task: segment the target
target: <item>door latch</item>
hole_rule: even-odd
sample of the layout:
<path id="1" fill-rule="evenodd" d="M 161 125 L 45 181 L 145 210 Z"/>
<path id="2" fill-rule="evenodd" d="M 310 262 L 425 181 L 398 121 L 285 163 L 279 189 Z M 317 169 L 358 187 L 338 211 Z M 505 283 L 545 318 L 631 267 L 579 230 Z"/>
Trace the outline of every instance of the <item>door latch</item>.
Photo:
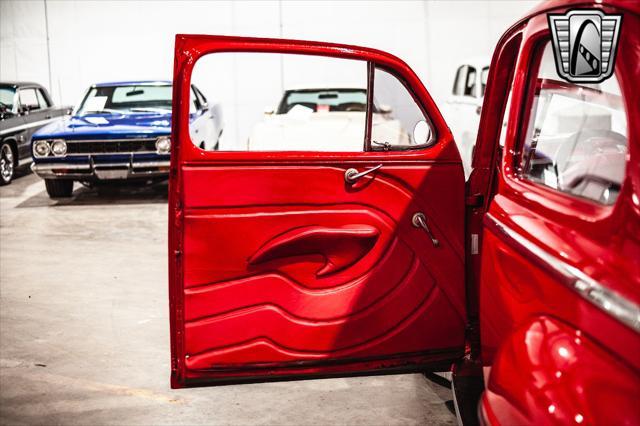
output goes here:
<path id="1" fill-rule="evenodd" d="M 422 212 L 418 212 L 413 215 L 412 219 L 412 223 L 414 227 L 423 229 L 428 235 L 431 240 L 434 247 L 439 247 L 439 240 L 435 238 L 433 234 L 427 224 L 426 216 Z"/>

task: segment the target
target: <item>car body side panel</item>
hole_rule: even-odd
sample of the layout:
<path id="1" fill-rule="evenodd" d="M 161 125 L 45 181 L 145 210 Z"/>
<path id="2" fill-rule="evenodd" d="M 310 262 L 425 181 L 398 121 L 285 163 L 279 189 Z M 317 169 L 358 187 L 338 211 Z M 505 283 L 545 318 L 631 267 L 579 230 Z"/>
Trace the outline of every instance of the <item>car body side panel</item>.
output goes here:
<path id="1" fill-rule="evenodd" d="M 635 368 L 640 369 L 640 340 L 638 333 L 581 297 L 572 287 L 572 282 L 548 264 L 542 263 L 523 245 L 514 241 L 496 225 L 496 221 L 530 243 L 539 246 L 542 235 L 547 232 L 552 225 L 537 218 L 515 213 L 515 206 L 511 205 L 505 210 L 500 203 L 508 203 L 503 197 L 497 197 L 491 213 L 486 217 L 482 264 L 482 280 L 491 280 L 492 285 L 482 285 L 480 295 L 482 327 L 482 356 L 484 365 L 491 365 L 495 353 L 512 330 L 532 315 L 539 312 L 547 312 L 587 332 L 607 347 L 616 348 L 615 353 Z M 585 238 L 575 239 L 569 244 L 560 238 L 548 235 L 550 246 L 565 254 L 567 259 L 588 258 L 596 247 L 593 243 Z M 608 280 L 634 281 L 638 279 L 638 272 L 633 259 L 625 256 L 605 256 L 601 257 L 606 260 L 612 271 L 608 275 Z M 564 262 L 565 257 L 559 254 L 554 258 Z M 640 252 L 630 251 L 635 254 L 637 260 Z M 545 246 L 544 251 L 552 252 Z"/>
<path id="2" fill-rule="evenodd" d="M 580 331 L 553 317 L 537 316 L 528 319 L 502 343 L 494 361 L 494 366 L 481 403 L 483 415 L 491 424 L 542 424 L 553 425 L 576 424 L 596 424 L 635 425 L 640 423 L 640 411 L 637 398 L 640 393 L 640 377 L 637 370 L 625 363 Z"/>
<path id="3" fill-rule="evenodd" d="M 12 115 L 0 121 L 0 137 L 3 141 L 5 140 L 9 141 L 18 152 L 20 152 L 20 148 L 25 142 L 23 141 L 29 141 L 28 134 L 28 129 L 25 129 L 25 117 L 21 115 Z"/>
<path id="4" fill-rule="evenodd" d="M 564 396 L 576 392 L 577 381 L 584 384 L 580 401 L 567 405 L 589 423 L 597 424 L 609 415 L 624 422 L 638 423 L 637 412 L 633 407 L 616 408 L 615 417 L 605 400 L 599 380 L 606 381 L 611 373 L 613 393 L 635 388 L 636 397 L 640 386 L 640 336 L 637 330 L 621 321 L 581 296 L 567 277 L 551 264 L 541 261 L 534 252 L 542 252 L 557 264 L 580 271 L 623 299 L 636 305 L 640 304 L 640 173 L 638 165 L 640 157 L 640 99 L 637 89 L 640 22 L 636 14 L 604 6 L 598 6 L 608 13 L 624 12 L 616 70 L 628 116 L 628 153 L 625 178 L 616 205 L 603 206 L 530 183 L 517 175 L 513 157 L 526 129 L 527 100 L 526 83 L 531 74 L 529 67 L 534 49 L 540 41 L 549 39 L 545 13 L 530 19 L 524 31 L 517 66 L 504 155 L 496 181 L 496 194 L 485 217 L 480 272 L 480 318 L 482 363 L 485 367 L 485 381 L 490 384 L 483 403 L 487 422 L 494 424 L 536 424 L 553 422 L 549 412 L 555 394 L 562 404 Z M 581 335 L 593 342 L 579 350 L 575 380 L 556 380 L 551 373 L 555 367 L 554 346 L 527 338 L 544 334 L 538 317 L 547 317 L 559 322 L 558 335 L 575 337 Z M 550 391 L 547 405 L 533 399 L 545 392 Z M 602 366 L 603 374 L 591 372 L 592 365 Z M 530 335 L 524 330 L 533 327 Z M 554 12 L 562 13 L 564 9 L 558 8 Z"/>

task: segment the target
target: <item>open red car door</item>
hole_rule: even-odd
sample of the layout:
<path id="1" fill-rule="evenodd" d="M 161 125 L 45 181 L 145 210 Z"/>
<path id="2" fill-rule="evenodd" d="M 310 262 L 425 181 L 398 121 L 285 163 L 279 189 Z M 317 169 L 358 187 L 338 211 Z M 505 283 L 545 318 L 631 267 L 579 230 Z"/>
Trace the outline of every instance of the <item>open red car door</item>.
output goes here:
<path id="1" fill-rule="evenodd" d="M 173 388 L 205 383 L 315 376 L 331 376 L 446 368 L 463 354 L 465 321 L 464 262 L 464 181 L 461 161 L 450 132 L 436 106 L 414 72 L 404 62 L 384 52 L 357 47 L 310 42 L 193 35 L 176 36 L 170 194 L 169 240 L 172 382 Z M 260 52 L 264 55 L 291 54 L 362 61 L 366 70 L 366 108 L 363 112 L 364 137 L 360 151 L 204 151 L 193 144 L 189 132 L 189 99 L 194 65 L 203 55 L 221 52 Z M 425 143 L 407 138 L 414 145 L 397 147 L 373 138 L 382 119 L 391 128 L 403 120 L 389 118 L 388 110 L 374 105 L 376 72 L 395 78 L 408 92 L 426 118 L 416 131 L 425 137 Z M 317 114 L 336 109 L 336 93 L 318 95 L 327 103 L 313 106 Z M 341 117 L 357 110 L 350 101 Z"/>

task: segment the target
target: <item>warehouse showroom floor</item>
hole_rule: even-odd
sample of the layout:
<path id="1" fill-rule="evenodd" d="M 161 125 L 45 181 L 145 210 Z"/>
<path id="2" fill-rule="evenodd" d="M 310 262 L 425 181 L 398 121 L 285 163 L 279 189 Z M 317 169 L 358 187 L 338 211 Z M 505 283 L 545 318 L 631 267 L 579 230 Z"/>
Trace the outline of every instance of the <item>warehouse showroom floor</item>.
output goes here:
<path id="1" fill-rule="evenodd" d="M 118 187 L 99 192 L 76 184 L 72 199 L 53 201 L 46 195 L 44 182 L 33 174 L 24 172 L 10 185 L 0 189 L 0 424 L 367 424 L 455 424 L 450 391 L 445 381 L 414 374 L 251 384 L 172 390 L 169 385 L 170 359 L 167 281 L 167 185 Z"/>

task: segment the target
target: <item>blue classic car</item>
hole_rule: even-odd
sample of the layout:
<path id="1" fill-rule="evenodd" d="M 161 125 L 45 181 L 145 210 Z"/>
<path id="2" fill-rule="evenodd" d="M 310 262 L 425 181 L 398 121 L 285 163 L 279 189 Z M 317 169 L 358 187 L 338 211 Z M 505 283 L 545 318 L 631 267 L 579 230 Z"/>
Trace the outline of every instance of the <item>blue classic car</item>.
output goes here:
<path id="1" fill-rule="evenodd" d="M 126 179 L 163 179 L 168 176 L 170 160 L 170 148 L 172 83 L 168 81 L 132 81 L 96 84 L 89 88 L 80 104 L 69 118 L 44 127 L 32 136 L 33 171 L 45 180 L 46 190 L 51 198 L 68 197 L 72 194 L 74 181 L 90 184 L 105 180 Z M 218 104 L 210 107 L 199 89 L 192 85 L 190 112 L 190 128 L 193 141 L 202 149 L 217 149 L 222 131 L 222 114 Z"/>

